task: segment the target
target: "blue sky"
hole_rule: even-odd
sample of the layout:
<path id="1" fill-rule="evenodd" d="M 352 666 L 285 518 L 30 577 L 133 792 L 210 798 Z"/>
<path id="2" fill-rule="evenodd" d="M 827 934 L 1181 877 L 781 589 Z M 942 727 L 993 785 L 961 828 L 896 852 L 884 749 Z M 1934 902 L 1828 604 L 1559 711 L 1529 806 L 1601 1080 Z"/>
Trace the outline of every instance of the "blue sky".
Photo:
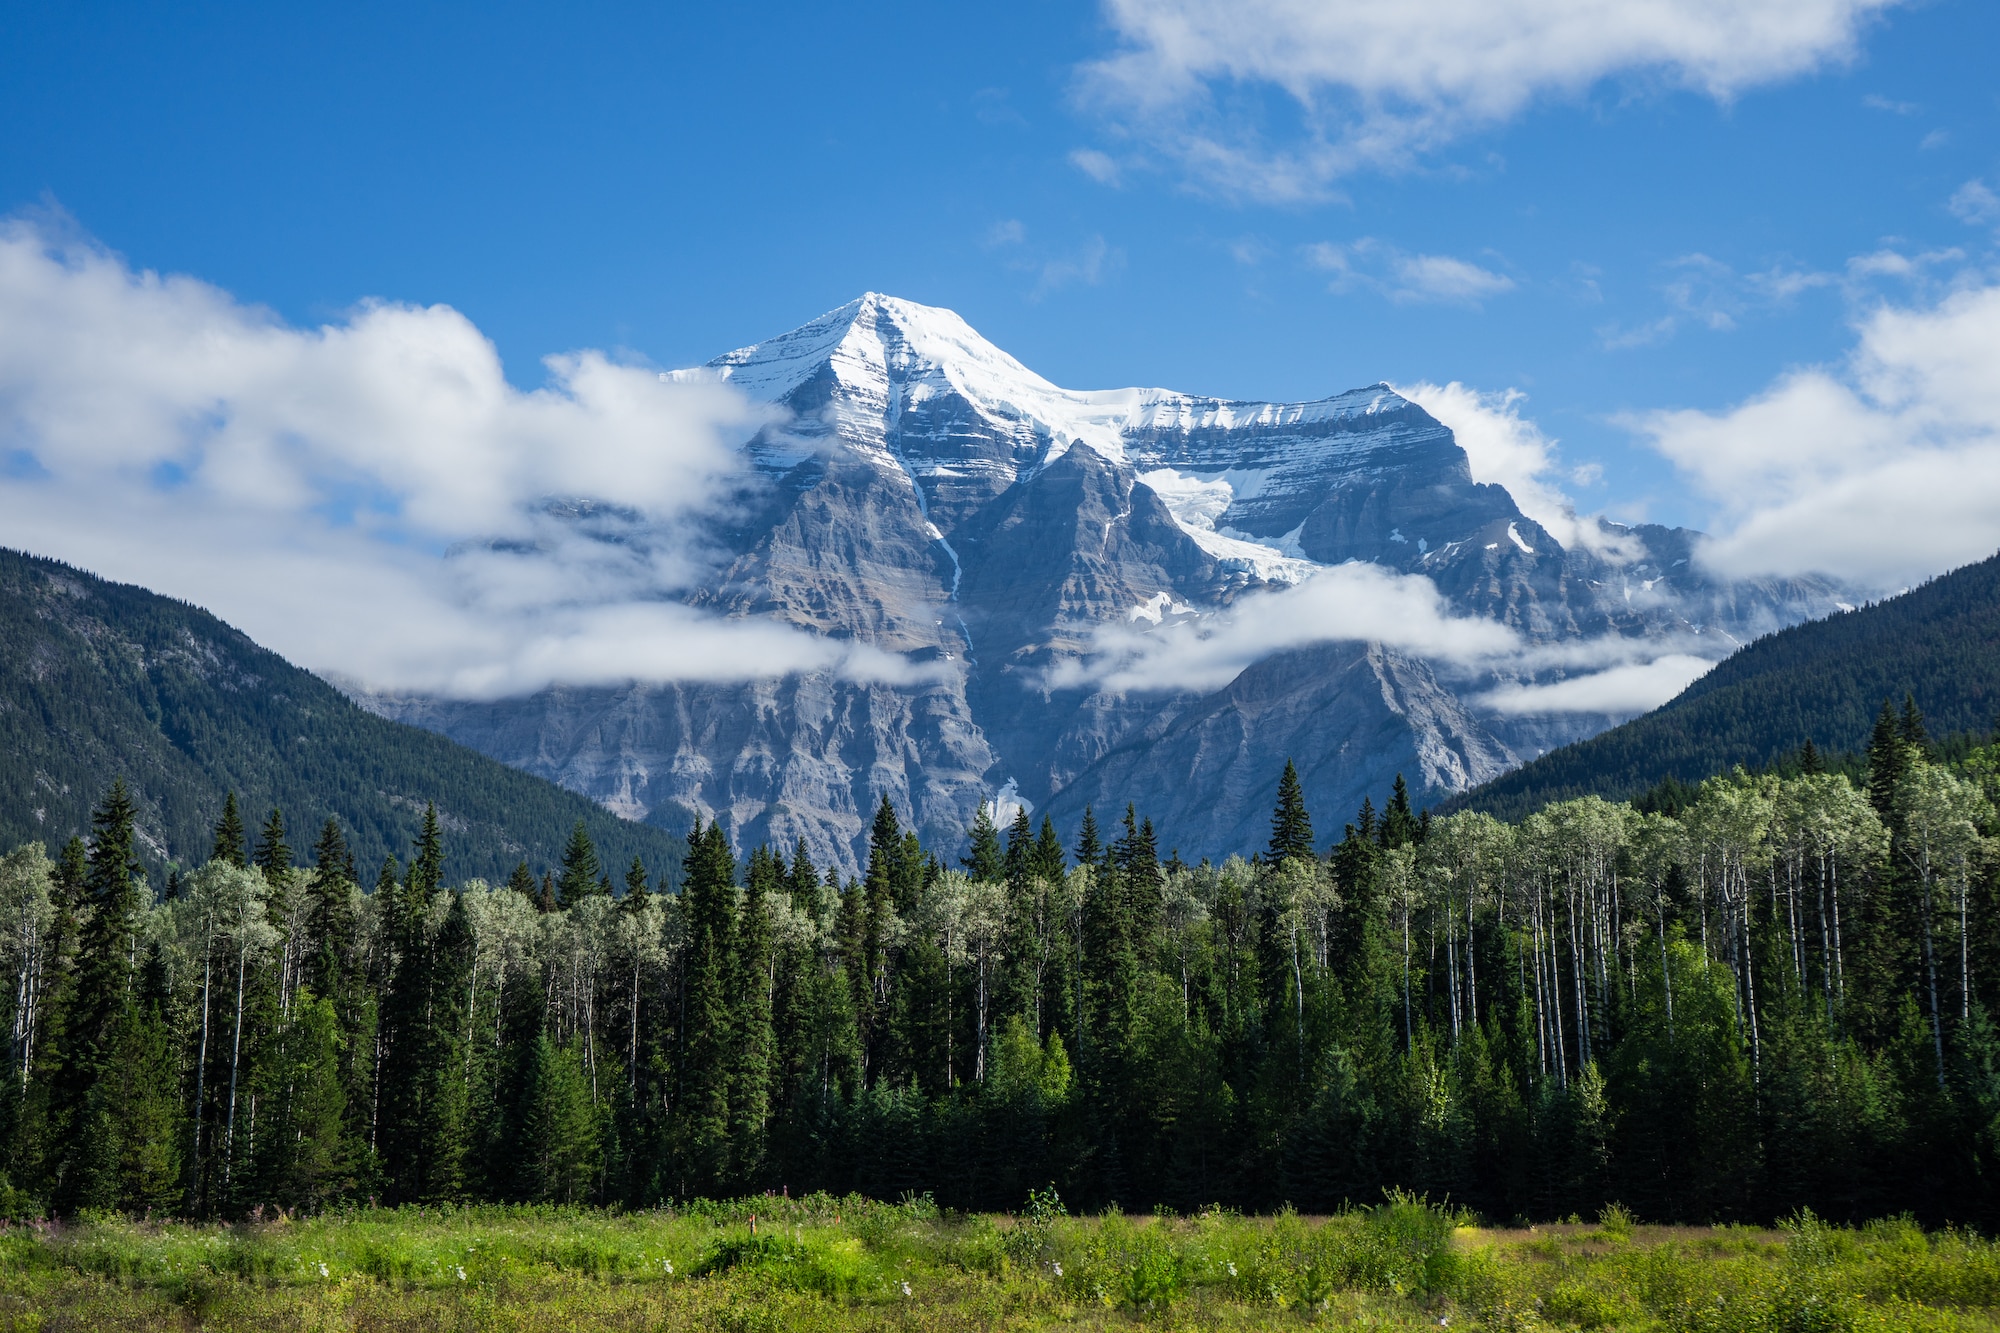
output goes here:
<path id="1" fill-rule="evenodd" d="M 1198 180 L 1094 97 L 1086 67 L 1131 44 L 1105 9 L 1031 1 L 1001 5 L 453 5 L 15 6 L 0 64 L 0 208 L 53 202 L 135 266 L 193 274 L 299 323 L 334 318 L 364 297 L 452 304 L 495 340 L 516 383 L 539 383 L 543 354 L 588 346 L 681 365 L 785 328 L 870 287 L 950 307 L 1050 379 L 1080 388 L 1144 382 L 1244 397 L 1312 397 L 1383 377 L 1515 389 L 1569 464 L 1599 463 L 1603 481 L 1573 488 L 1584 505 L 1701 524 L 1709 508 L 1615 420 L 1633 410 L 1729 407 L 1792 366 L 1842 356 L 1857 304 L 1903 294 L 1824 283 L 1785 293 L 1783 274 L 1830 274 L 1870 251 L 1976 249 L 1985 241 L 1948 206 L 1967 180 L 2000 176 L 2000 104 L 1991 75 L 2000 8 L 1951 0 L 1863 17 L 1856 56 L 1758 80 L 1722 100 L 1642 69 L 1536 95 L 1524 109 L 1388 163 L 1339 174 L 1318 198 L 1269 200 L 1250 184 Z M 1355 245 L 1379 271 L 1399 254 L 1456 258 L 1512 284 L 1474 300 L 1397 299 L 1392 275 L 1365 273 L 1334 290 L 1312 247 Z M 1251 81 L 1222 95 L 1250 101 L 1275 135 L 1297 111 L 1281 91 Z M 1079 149 L 1124 161 L 1110 185 L 1076 165 Z"/>
<path id="2" fill-rule="evenodd" d="M 687 365 L 794 326 L 871 288 L 954 309 L 1033 369 L 1070 388 L 1150 384 L 1244 398 L 1308 399 L 1372 382 L 1462 386 L 1451 418 L 1484 474 L 1581 510 L 1696 525 L 1718 535 L 1702 558 L 1726 576 L 1828 573 L 1865 592 L 1890 591 L 2000 546 L 2000 6 L 1941 0 L 1112 0 L 1080 5 L 1003 5 L 11 6 L 0 46 L 0 516 L 13 541 L 205 603 L 305 664 L 486 693 L 533 683 L 491 675 L 525 594 L 434 559 L 448 545 L 518 526 L 522 497 L 634 477 L 663 521 L 700 504 L 745 420 L 743 403 L 653 390 L 647 368 Z M 584 661 L 629 625 L 551 629 L 554 661 Z M 620 596 L 676 573 L 574 569 Z M 415 664 L 375 650 L 456 637 L 453 652 Z M 764 645 L 674 659 L 755 664 Z M 678 620 L 658 633 L 682 645 L 708 631 Z"/>

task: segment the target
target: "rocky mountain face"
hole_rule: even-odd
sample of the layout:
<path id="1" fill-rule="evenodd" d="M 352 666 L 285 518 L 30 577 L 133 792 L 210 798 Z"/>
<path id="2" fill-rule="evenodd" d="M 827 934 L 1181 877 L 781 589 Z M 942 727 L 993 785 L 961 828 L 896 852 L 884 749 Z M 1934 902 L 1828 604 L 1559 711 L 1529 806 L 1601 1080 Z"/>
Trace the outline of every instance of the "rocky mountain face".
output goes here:
<path id="1" fill-rule="evenodd" d="M 1295 758 L 1326 832 L 1401 771 L 1421 796 L 1461 792 L 1548 748 L 1613 724 L 1605 715 L 1504 716 L 1474 701 L 1498 680 L 1363 642 L 1323 642 L 1270 655 L 1221 685 L 1110 689 L 1090 668 L 1108 626 L 1151 634 L 1198 633 L 1217 616 L 1256 614 L 1265 595 L 1352 560 L 1429 578 L 1455 613 L 1502 621 L 1529 643 L 1558 647 L 1611 635 L 1685 645 L 1714 658 L 1757 634 L 1836 609 L 1835 588 L 1807 580 L 1720 585 L 1699 572 L 1687 530 L 1595 525 L 1567 549 L 1498 486 L 1478 483 L 1449 429 L 1383 384 L 1304 404 L 1239 403 L 1148 388 L 1084 393 L 1049 384 L 947 312 L 871 293 L 792 332 L 718 358 L 703 369 L 786 411 L 748 446 L 742 500 L 711 536 L 720 558 L 688 600 L 727 615 L 767 617 L 897 654 L 911 667 L 907 684 L 811 672 L 734 685 L 637 683 L 620 688 L 560 688 L 501 702 L 375 696 L 367 703 L 586 794 L 619 813 L 671 827 L 718 818 L 737 840 L 805 841 L 817 858 L 854 870 L 874 804 L 884 793 L 935 846 L 953 845 L 983 799 L 1050 807 L 1067 834 L 1087 804 L 1120 811 L 1128 800 L 1173 832 L 1185 857 L 1256 848 L 1284 759 Z"/>

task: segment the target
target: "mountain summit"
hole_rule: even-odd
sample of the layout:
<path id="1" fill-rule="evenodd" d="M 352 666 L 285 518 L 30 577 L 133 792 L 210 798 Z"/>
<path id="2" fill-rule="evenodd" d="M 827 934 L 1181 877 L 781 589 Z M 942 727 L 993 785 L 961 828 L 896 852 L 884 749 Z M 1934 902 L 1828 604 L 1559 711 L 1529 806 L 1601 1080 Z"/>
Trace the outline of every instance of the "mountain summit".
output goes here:
<path id="1" fill-rule="evenodd" d="M 1609 635 L 1711 643 L 1714 658 L 1755 634 L 1834 609 L 1831 589 L 1808 581 L 1717 585 L 1690 560 L 1698 533 L 1600 525 L 1596 542 L 1572 550 L 1519 509 L 1504 487 L 1478 482 L 1450 429 L 1384 384 L 1299 403 L 1242 402 L 1159 389 L 1069 390 L 1049 382 L 982 337 L 955 313 L 871 292 L 797 328 L 675 375 L 718 376 L 783 411 L 750 444 L 742 504 L 713 542 L 724 555 L 689 600 L 726 616 L 765 617 L 898 654 L 917 668 L 904 685 L 809 671 L 748 683 L 564 688 L 504 702 L 380 698 L 374 705 L 592 796 L 618 812 L 672 826 L 719 818 L 737 839 L 806 840 L 816 857 L 853 869 L 875 804 L 885 794 L 926 838 L 948 846 L 970 822 L 979 802 L 1001 794 L 1073 824 L 1084 804 L 1139 807 L 1200 839 L 1187 856 L 1255 846 L 1283 760 L 1295 758 L 1310 802 L 1338 816 L 1403 772 L 1420 794 L 1463 791 L 1548 747 L 1610 726 L 1611 716 L 1501 714 L 1470 701 L 1492 685 L 1365 641 L 1321 643 L 1260 659 L 1218 688 L 1109 689 L 1086 668 L 1107 629 L 1171 635 L 1208 616 L 1259 614 L 1268 594 L 1352 561 L 1429 578 L 1454 613 L 1501 621 L 1528 641 L 1557 647 Z"/>

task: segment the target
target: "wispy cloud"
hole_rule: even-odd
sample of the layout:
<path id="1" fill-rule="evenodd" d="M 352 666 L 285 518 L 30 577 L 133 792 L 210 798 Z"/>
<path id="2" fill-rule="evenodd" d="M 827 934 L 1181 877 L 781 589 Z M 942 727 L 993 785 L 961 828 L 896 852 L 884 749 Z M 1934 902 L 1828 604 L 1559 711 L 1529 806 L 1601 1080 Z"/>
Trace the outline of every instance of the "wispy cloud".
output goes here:
<path id="1" fill-rule="evenodd" d="M 1329 289 L 1339 293 L 1360 288 L 1373 289 L 1398 304 L 1435 303 L 1478 307 L 1483 301 L 1513 291 L 1517 285 L 1512 277 L 1457 257 L 1406 252 L 1367 236 L 1347 243 L 1321 242 L 1304 248 L 1307 263 L 1330 275 Z"/>
<path id="2" fill-rule="evenodd" d="M 1717 4 L 1710 0 L 1407 0 L 1403 3 L 1328 3 L 1324 0 L 1107 0 L 1106 15 L 1121 47 L 1081 70 L 1081 95 L 1126 133 L 1177 163 L 1191 182 L 1224 196 L 1279 201 L 1324 198 L 1338 178 L 1360 169 L 1398 169 L 1472 130 L 1510 120 L 1542 98 L 1577 96 L 1606 79 L 1624 77 L 1701 92 L 1719 100 L 1854 58 L 1863 27 L 1899 0 L 1765 0 L 1757 5 Z M 1258 115 L 1267 90 L 1288 105 L 1285 114 Z"/>
<path id="3" fill-rule="evenodd" d="M 1107 153 L 1093 148 L 1077 148 L 1068 153 L 1068 162 L 1101 185 L 1118 186 L 1122 179 L 1122 170 L 1119 163 Z"/>

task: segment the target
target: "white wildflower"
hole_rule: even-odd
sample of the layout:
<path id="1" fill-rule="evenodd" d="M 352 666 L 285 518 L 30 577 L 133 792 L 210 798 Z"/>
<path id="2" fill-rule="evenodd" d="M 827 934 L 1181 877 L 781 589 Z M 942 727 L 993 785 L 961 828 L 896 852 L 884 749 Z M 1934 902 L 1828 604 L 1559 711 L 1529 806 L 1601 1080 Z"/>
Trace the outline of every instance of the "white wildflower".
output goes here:
<path id="1" fill-rule="evenodd" d="M 911 1287 L 907 1281 L 903 1281 L 900 1285 L 902 1294 L 905 1298 L 912 1296 Z"/>
<path id="2" fill-rule="evenodd" d="M 330 1273 L 327 1265 L 322 1261 L 318 1263 L 319 1275 L 323 1278 L 329 1277 Z"/>
<path id="3" fill-rule="evenodd" d="M 456 1266 L 455 1270 L 458 1280 L 463 1281 L 467 1280 L 465 1271 L 462 1266 Z"/>
<path id="4" fill-rule="evenodd" d="M 1059 1278 L 1063 1276 L 1063 1271 L 1060 1262 L 1056 1262 L 1052 1265 L 1055 1276 Z"/>

